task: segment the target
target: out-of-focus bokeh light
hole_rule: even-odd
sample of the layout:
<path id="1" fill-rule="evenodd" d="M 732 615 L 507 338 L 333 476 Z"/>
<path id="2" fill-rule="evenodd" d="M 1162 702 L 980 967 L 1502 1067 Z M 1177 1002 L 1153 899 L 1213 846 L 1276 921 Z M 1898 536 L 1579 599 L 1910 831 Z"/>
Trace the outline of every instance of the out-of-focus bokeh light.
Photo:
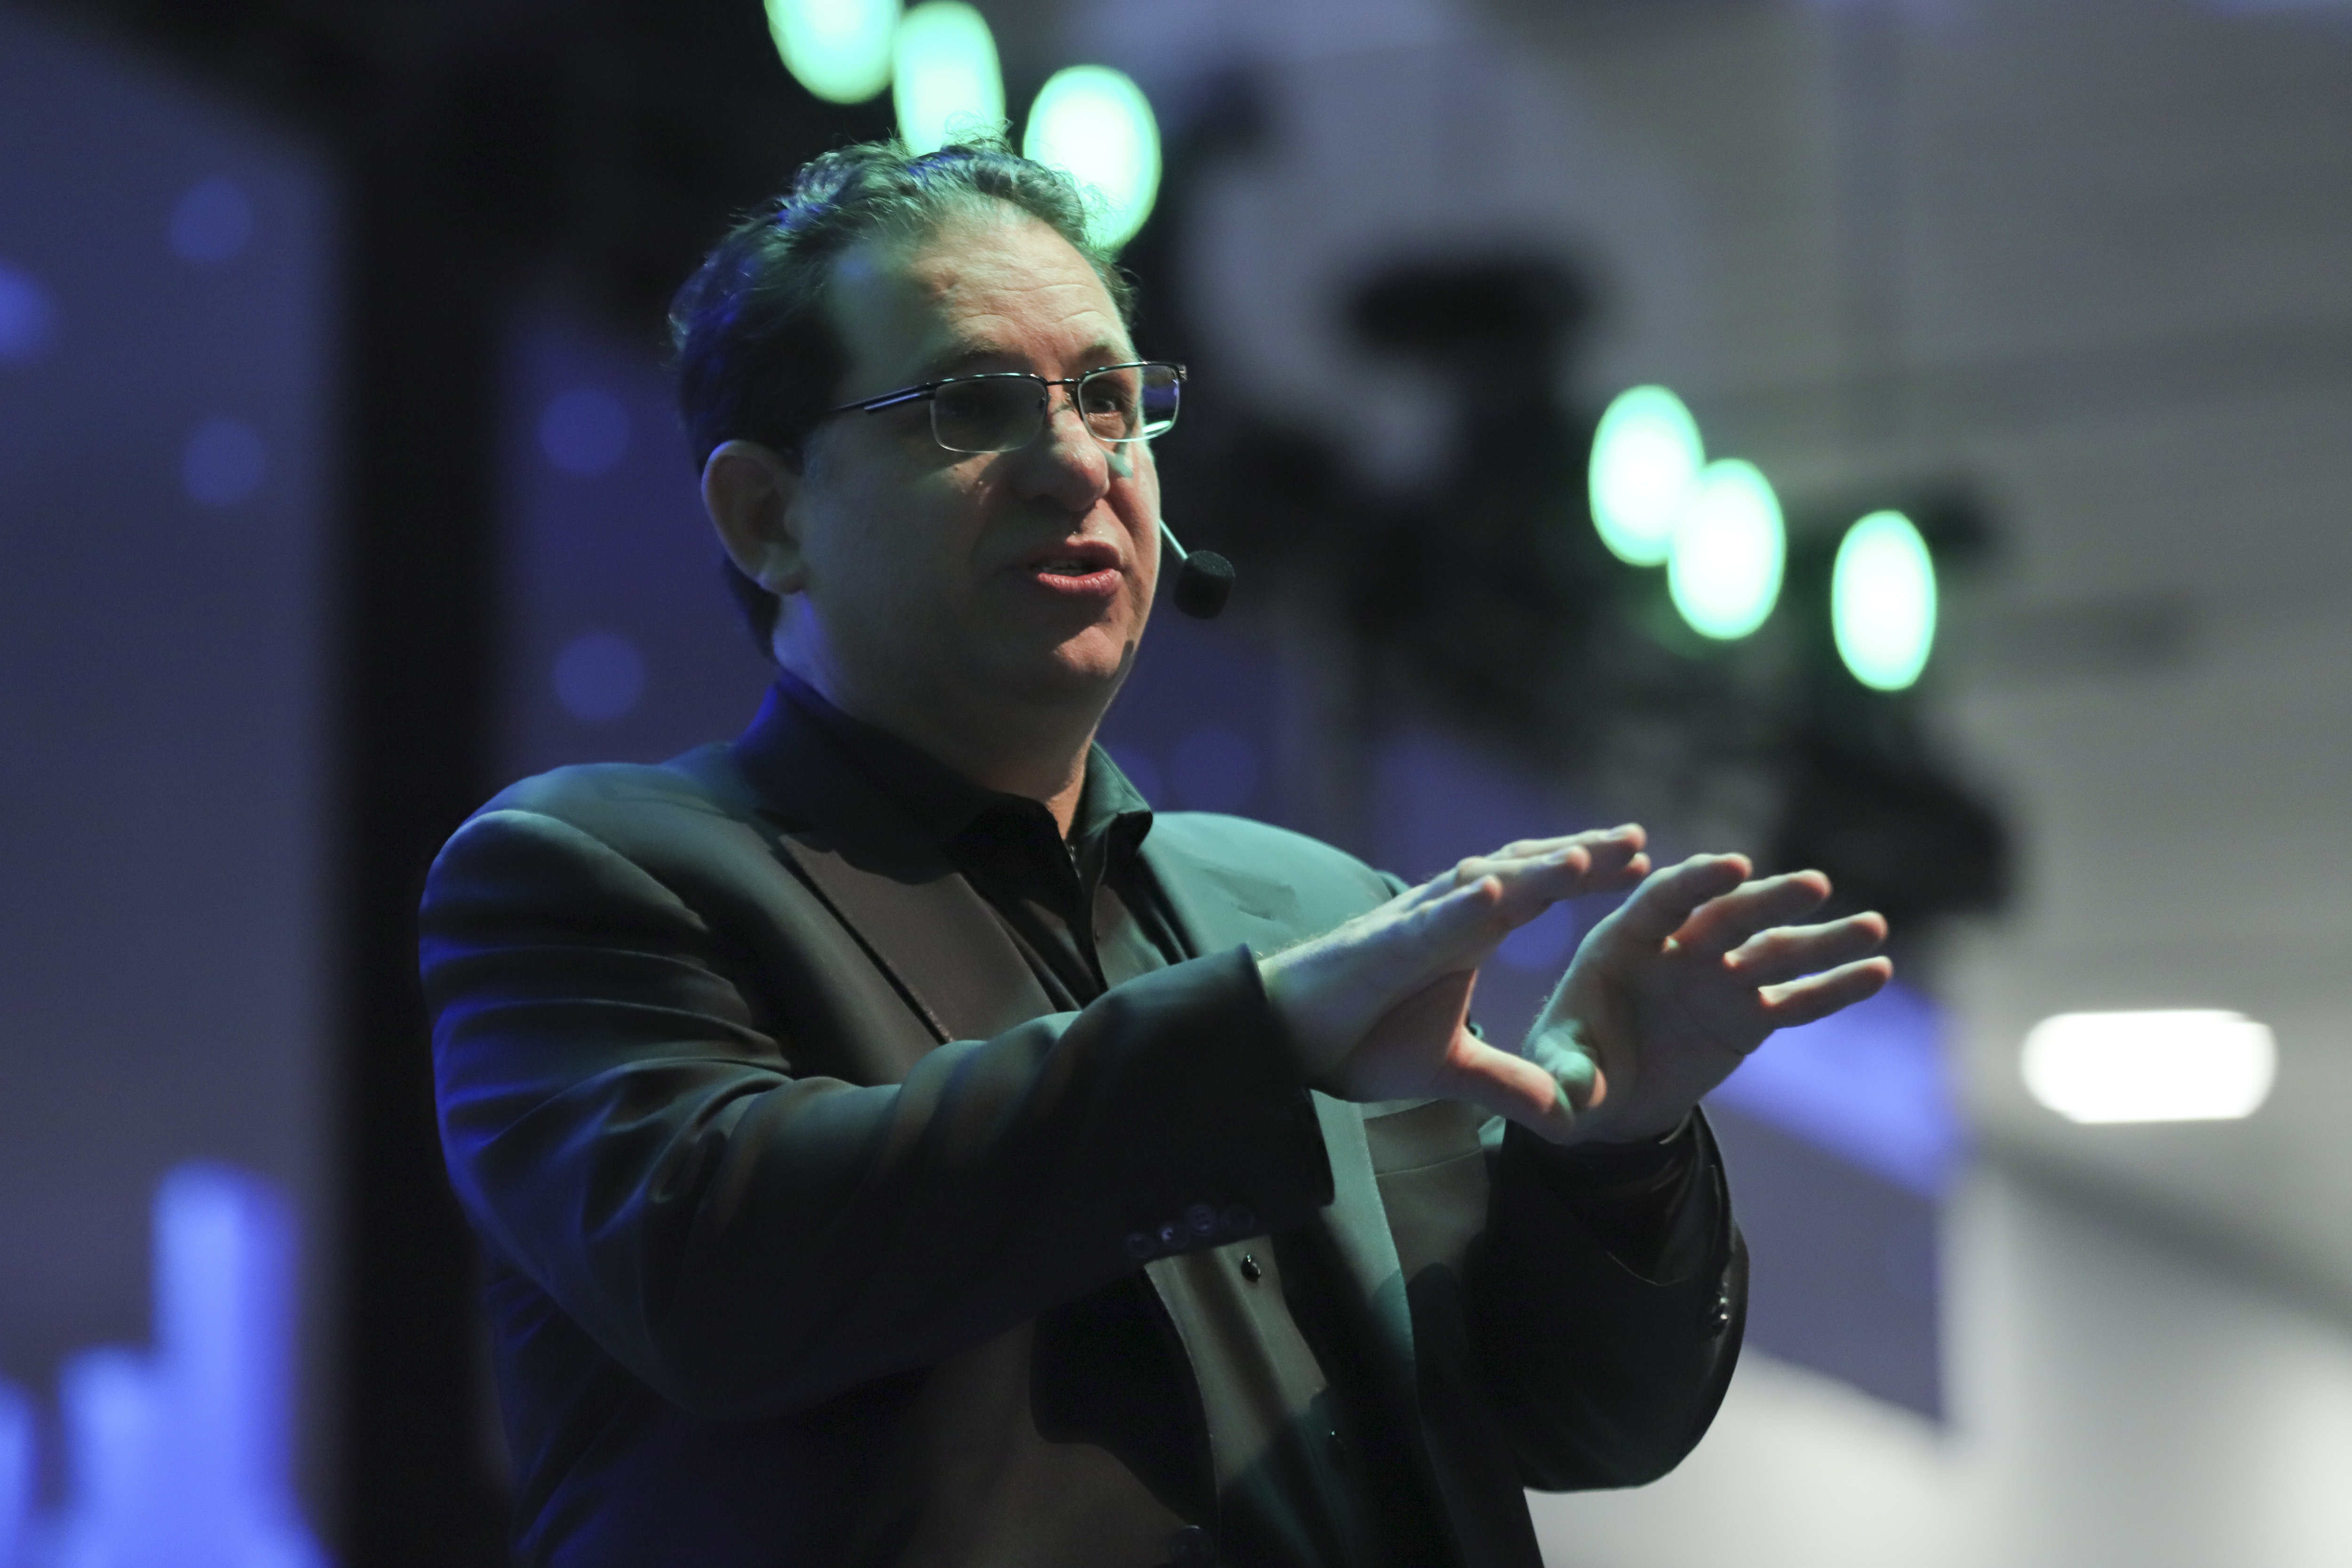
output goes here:
<path id="1" fill-rule="evenodd" d="M 226 177 L 209 177 L 192 185 L 175 201 L 168 225 L 172 250 L 184 260 L 202 265 L 217 265 L 236 258 L 247 247 L 254 227 L 254 208 L 243 186 Z"/>
<path id="2" fill-rule="evenodd" d="M 224 508 L 246 500 L 258 489 L 268 472 L 267 448 L 261 437 L 247 423 L 223 416 L 206 421 L 193 433 L 183 449 L 182 476 L 184 489 L 192 500 L 207 508 Z"/>
<path id="3" fill-rule="evenodd" d="M 982 13 L 963 0 L 929 0 L 908 11 L 898 27 L 894 53 L 893 99 L 900 137 L 918 153 L 933 152 L 959 135 L 1001 130 L 1004 118 L 1004 91 L 994 39 Z"/>
<path id="4" fill-rule="evenodd" d="M 1667 560 L 1670 595 L 1678 611 L 1692 627 L 1710 638 L 1731 639 L 1748 636 L 1763 624 L 1777 602 L 1785 563 L 1785 530 L 1779 500 L 1764 475 L 1749 462 L 1727 458 L 1704 468 L 1675 521 Z"/>
<path id="5" fill-rule="evenodd" d="M 1945 1064 L 1946 1017 L 1927 995 L 1890 982 L 1876 996 L 1822 1020 L 1779 1030 L 1708 1098 L 1763 1121 L 1923 1196 L 1937 1199 L 1948 1192 L 1967 1158 L 1968 1136 Z"/>
<path id="6" fill-rule="evenodd" d="M 895 38 L 900 19 L 900 0 L 764 0 L 771 35 L 788 71 L 815 97 L 834 103 L 859 103 L 873 99 L 890 84 Z"/>
<path id="7" fill-rule="evenodd" d="M 542 411 L 538 431 L 541 449 L 551 465 L 562 472 L 583 479 L 607 473 L 625 456 L 632 437 L 629 415 L 619 398 L 600 386 L 582 386 L 570 389 L 551 399 Z"/>
<path id="8" fill-rule="evenodd" d="M 1937 592 L 1933 557 L 1916 526 L 1900 511 L 1884 510 L 1864 516 L 1849 529 L 1837 552 L 1832 579 L 1832 619 L 1836 646 L 1845 666 L 1862 684 L 1885 692 L 1905 689 L 1917 681 L 1932 649 L 1937 616 Z"/>
<path id="9" fill-rule="evenodd" d="M 292 1489 L 296 1248 L 291 1211 L 280 1194 L 258 1180 L 225 1168 L 190 1164 L 168 1173 L 156 1197 L 154 1250 L 155 1345 L 148 1352 L 109 1346 L 79 1352 L 58 1374 L 64 1490 L 58 1511 L 33 1531 L 48 1545 L 33 1561 L 58 1564 L 199 1563 L 279 1568 L 327 1568 L 327 1558 L 301 1519 Z"/>
<path id="10" fill-rule="evenodd" d="M 1162 170 L 1158 124 L 1147 97 L 1130 78 L 1108 67 L 1087 65 L 1066 68 L 1049 79 L 1032 105 L 1024 131 L 1023 152 L 1031 158 L 1067 172 L 1089 193 L 1089 230 L 1097 243 L 1115 250 L 1139 232 L 1153 207 Z"/>
<path id="11" fill-rule="evenodd" d="M 588 722 L 602 722 L 622 718 L 635 707 L 646 686 L 646 668 L 643 656 L 634 642 L 615 633 L 602 630 L 585 633 L 566 643 L 556 658 L 551 676 L 560 702 L 573 717 Z"/>
<path id="12" fill-rule="evenodd" d="M 1655 566 L 1667 561 L 1675 521 L 1702 468 L 1703 444 L 1696 422 L 1680 398 L 1666 387 L 1643 384 L 1622 393 L 1609 405 L 1596 431 L 1590 465 L 1589 489 L 1593 521 L 1606 546 L 1620 559 L 1636 566 Z"/>
<path id="13" fill-rule="evenodd" d="M 2021 1059 L 2026 1088 L 2041 1104 L 2078 1123 L 2109 1123 L 2240 1119 L 2250 1114 L 2266 1100 L 2276 1074 L 2276 1048 L 2271 1029 L 2237 1013 L 2221 1009 L 2063 1014 L 2043 1020 L 2027 1035 Z"/>
<path id="14" fill-rule="evenodd" d="M 0 261 L 0 361 L 28 363 L 43 356 L 55 338 L 57 312 L 48 292 L 33 275 Z"/>

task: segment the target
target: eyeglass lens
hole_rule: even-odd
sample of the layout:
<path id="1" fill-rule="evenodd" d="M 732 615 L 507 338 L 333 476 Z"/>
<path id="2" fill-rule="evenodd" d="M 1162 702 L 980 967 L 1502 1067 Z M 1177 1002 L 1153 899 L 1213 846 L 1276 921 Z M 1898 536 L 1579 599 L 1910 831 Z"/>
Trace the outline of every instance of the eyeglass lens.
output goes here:
<path id="1" fill-rule="evenodd" d="M 990 374 L 950 380 L 938 387 L 930 400 L 934 435 L 940 446 L 957 452 L 983 453 L 1014 450 L 1034 438 L 1044 426 L 1051 390 L 1040 377 L 1025 374 Z M 1095 437 L 1107 444 L 1154 437 L 1170 428 L 1176 419 L 1180 384 L 1174 366 L 1155 363 L 1108 367 L 1087 374 L 1072 388 L 1074 406 Z"/>

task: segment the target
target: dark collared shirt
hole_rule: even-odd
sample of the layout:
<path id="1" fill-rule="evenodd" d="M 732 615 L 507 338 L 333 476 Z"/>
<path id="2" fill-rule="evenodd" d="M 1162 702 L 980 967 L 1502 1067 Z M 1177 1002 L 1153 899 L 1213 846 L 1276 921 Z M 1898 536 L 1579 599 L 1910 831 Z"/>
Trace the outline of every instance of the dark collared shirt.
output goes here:
<path id="1" fill-rule="evenodd" d="M 1034 1355 L 1033 1412 L 1048 1439 L 1094 1442 L 1118 1456 L 1173 1511 L 1210 1530 L 1221 1562 L 1255 1568 L 1410 1568 L 1433 1557 L 1434 1503 L 1340 1378 L 1336 1387 L 1314 1341 L 1312 1265 L 1266 1238 L 1175 1256 L 1040 1317 Z M 1082 795 L 1066 840 L 1043 803 L 980 786 L 898 738 L 846 715 L 788 673 L 779 689 L 827 733 L 867 778 L 935 841 L 986 902 L 1057 1009 L 1081 1008 L 1121 983 L 1187 958 L 1177 923 L 1139 851 L 1152 824 L 1152 811 L 1099 746 L 1090 751 Z M 1647 1150 L 1592 1154 L 1561 1171 L 1580 1214 L 1621 1257 L 1655 1252 L 1696 1163 Z"/>

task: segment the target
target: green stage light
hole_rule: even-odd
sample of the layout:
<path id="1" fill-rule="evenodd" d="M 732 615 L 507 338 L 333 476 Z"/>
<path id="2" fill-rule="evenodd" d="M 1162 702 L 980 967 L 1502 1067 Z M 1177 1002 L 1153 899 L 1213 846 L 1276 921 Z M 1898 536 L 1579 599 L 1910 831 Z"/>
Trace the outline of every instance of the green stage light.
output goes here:
<path id="1" fill-rule="evenodd" d="M 1114 251 L 1135 235 L 1151 210 L 1160 177 L 1161 159 L 1158 129 L 1149 100 L 1130 78 L 1106 66 L 1075 66 L 1055 73 L 1040 91 L 1030 110 L 1022 148 L 1028 157 L 1066 171 L 1090 191 L 1089 228 L 1097 241 Z"/>
<path id="2" fill-rule="evenodd" d="M 1916 527 L 1901 511 L 1883 510 L 1864 517 L 1850 527 L 1836 554 L 1832 579 L 1832 617 L 1836 647 L 1847 668 L 1864 685 L 1885 692 L 1904 689 L 1917 680 L 1932 648 L 1937 612 L 1937 593 L 1933 559 Z"/>
<path id="3" fill-rule="evenodd" d="M 958 134 L 1001 130 L 1004 120 L 1004 95 L 997 52 L 989 26 L 979 10 L 963 0 L 928 0 L 908 11 L 898 27 L 894 53 L 894 103 L 901 137 L 917 154 L 935 151 Z"/>
<path id="4" fill-rule="evenodd" d="M 1664 386 L 1643 385 L 1623 392 L 1609 405 L 1597 428 L 1591 458 L 1589 484 L 1592 518 L 1605 544 L 1619 559 L 1634 565 L 1654 566 L 1667 561 L 1675 517 L 1699 472 L 1704 450 L 1696 424 L 1681 399 Z"/>
<path id="5" fill-rule="evenodd" d="M 900 16 L 900 0 L 764 0 L 771 35 L 788 71 L 814 96 L 836 103 L 860 103 L 877 96 L 891 81 L 893 45 Z"/>
<path id="6" fill-rule="evenodd" d="M 1675 523 L 1667 562 L 1670 596 L 1691 627 L 1714 639 L 1733 639 L 1754 632 L 1770 614 L 1781 584 L 1785 554 L 1785 532 L 1780 504 L 1768 480 L 1751 463 L 1722 459 L 1702 469 Z"/>

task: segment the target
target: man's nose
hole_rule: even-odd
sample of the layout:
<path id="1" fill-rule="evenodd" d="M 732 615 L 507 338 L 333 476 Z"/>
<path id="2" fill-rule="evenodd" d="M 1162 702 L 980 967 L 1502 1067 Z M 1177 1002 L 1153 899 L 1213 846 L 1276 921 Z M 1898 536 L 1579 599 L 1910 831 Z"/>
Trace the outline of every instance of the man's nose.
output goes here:
<path id="1" fill-rule="evenodd" d="M 1049 394 L 1045 426 L 1037 437 L 1016 455 L 1016 489 L 1024 499 L 1054 499 L 1076 515 L 1087 512 L 1108 491 L 1119 460 L 1096 437 L 1078 412 L 1073 388 L 1054 388 Z"/>

